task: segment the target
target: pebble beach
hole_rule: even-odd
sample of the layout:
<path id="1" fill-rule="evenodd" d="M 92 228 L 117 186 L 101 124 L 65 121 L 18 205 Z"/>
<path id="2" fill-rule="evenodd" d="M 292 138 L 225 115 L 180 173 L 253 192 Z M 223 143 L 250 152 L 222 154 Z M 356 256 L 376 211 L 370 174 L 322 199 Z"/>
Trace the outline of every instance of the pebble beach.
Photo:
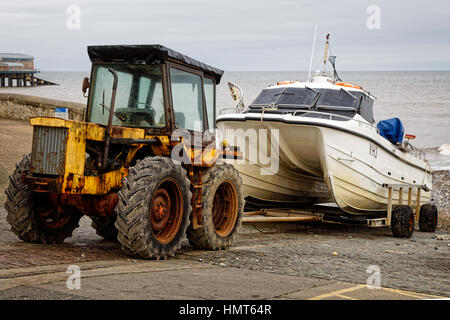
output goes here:
<path id="1" fill-rule="evenodd" d="M 442 170 L 440 171 L 433 171 L 433 182 L 432 199 L 433 203 L 437 206 L 439 214 L 439 225 L 441 228 L 450 229 L 450 170 Z"/>

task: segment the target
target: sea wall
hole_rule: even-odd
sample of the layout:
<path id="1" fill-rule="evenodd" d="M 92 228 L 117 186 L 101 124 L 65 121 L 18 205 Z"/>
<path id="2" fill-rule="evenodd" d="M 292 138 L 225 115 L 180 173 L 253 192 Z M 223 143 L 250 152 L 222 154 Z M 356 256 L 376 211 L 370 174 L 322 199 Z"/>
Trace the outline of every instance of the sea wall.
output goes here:
<path id="1" fill-rule="evenodd" d="M 81 121 L 83 120 L 83 114 L 85 106 L 84 104 L 65 101 L 45 98 L 19 94 L 5 93 L 0 93 L 0 118 L 19 120 L 28 120 L 33 117 L 42 116 L 48 116 L 53 117 L 55 108 L 60 108 L 65 107 L 69 109 L 69 119 Z"/>

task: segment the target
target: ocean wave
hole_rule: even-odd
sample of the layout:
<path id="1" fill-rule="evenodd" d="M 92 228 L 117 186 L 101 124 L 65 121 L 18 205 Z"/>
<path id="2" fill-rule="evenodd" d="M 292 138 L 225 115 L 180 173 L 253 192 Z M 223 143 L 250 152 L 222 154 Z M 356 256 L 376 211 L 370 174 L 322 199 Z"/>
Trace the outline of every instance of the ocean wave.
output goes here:
<path id="1" fill-rule="evenodd" d="M 441 145 L 438 149 L 439 153 L 442 155 L 446 156 L 450 156 L 450 144 L 445 144 Z"/>
<path id="2" fill-rule="evenodd" d="M 439 147 L 427 148 L 422 149 L 426 154 L 426 159 L 428 160 L 433 171 L 450 170 L 450 144 L 444 144 Z"/>

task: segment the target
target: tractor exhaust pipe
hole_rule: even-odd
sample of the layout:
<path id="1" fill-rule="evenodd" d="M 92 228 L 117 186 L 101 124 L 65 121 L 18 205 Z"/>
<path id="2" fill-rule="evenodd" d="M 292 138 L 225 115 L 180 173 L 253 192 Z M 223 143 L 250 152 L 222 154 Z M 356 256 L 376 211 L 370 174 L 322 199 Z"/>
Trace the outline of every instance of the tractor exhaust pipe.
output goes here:
<path id="1" fill-rule="evenodd" d="M 112 91 L 111 102 L 109 113 L 109 116 L 107 128 L 105 134 L 106 137 L 105 142 L 105 147 L 103 156 L 102 169 L 105 169 L 107 165 L 107 161 L 108 157 L 110 141 L 111 137 L 112 129 L 112 124 L 114 113 L 115 102 L 117 87 L 118 80 L 118 76 L 116 72 L 111 67 L 107 70 L 112 73 L 114 78 Z"/>

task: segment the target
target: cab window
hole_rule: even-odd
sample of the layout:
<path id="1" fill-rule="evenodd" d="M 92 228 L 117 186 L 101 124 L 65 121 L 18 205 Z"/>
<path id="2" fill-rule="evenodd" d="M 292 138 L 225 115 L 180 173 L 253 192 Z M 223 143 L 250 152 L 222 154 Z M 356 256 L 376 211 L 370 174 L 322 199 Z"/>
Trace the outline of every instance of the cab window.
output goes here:
<path id="1" fill-rule="evenodd" d="M 208 127 L 210 132 L 213 132 L 215 128 L 215 116 L 214 93 L 214 89 L 215 85 L 213 80 L 208 78 L 204 78 L 204 89 L 206 105 L 208 122 Z"/>
<path id="2" fill-rule="evenodd" d="M 190 130 L 203 131 L 204 127 L 203 119 L 204 115 L 203 108 L 203 98 L 202 81 L 201 76 L 174 68 L 170 68 L 170 77 L 173 107 L 176 127 Z"/>
<path id="3" fill-rule="evenodd" d="M 165 127 L 165 117 L 161 70 L 161 65 L 144 66 L 126 65 L 95 65 L 93 75 L 94 79 L 94 85 L 91 96 L 89 119 L 90 122 L 107 125 L 111 103 L 112 90 L 113 86 L 113 74 L 108 70 L 111 69 L 117 73 L 118 79 L 113 120 L 113 125 L 122 126 L 147 128 L 149 127 L 158 128 Z"/>

